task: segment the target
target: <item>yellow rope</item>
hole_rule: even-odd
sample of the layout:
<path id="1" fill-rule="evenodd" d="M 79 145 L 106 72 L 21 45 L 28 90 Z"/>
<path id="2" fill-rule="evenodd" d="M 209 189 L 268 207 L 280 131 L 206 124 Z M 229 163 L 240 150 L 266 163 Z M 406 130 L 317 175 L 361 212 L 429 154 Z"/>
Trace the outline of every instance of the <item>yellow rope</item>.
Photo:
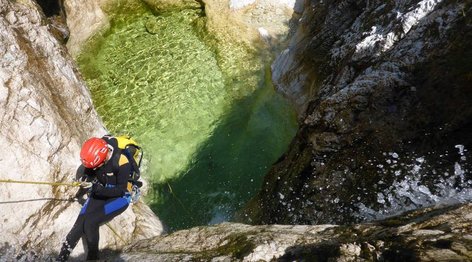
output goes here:
<path id="1" fill-rule="evenodd" d="M 127 243 L 112 227 L 107 223 L 106 225 L 119 239 L 125 244 Z"/>
<path id="2" fill-rule="evenodd" d="M 34 181 L 23 181 L 7 179 L 0 179 L 0 183 L 11 183 L 30 184 L 39 184 L 43 185 L 62 186 L 72 186 L 76 187 L 80 186 L 80 182 L 67 183 L 55 182 Z M 122 241 L 122 242 L 126 244 L 126 242 L 112 227 L 108 224 L 105 225 Z"/>
<path id="3" fill-rule="evenodd" d="M 34 181 L 23 181 L 7 179 L 0 179 L 0 183 L 11 183 L 30 184 L 40 184 L 44 185 L 61 186 L 71 186 L 76 187 L 80 186 L 80 182 L 67 183 L 55 182 Z"/>
<path id="4" fill-rule="evenodd" d="M 191 215 L 190 211 L 186 208 L 182 201 L 177 197 L 172 188 L 170 184 L 167 182 L 168 187 L 170 191 L 170 192 L 173 196 L 178 202 L 186 213 L 187 213 L 188 217 L 193 221 L 194 220 L 192 216 Z"/>

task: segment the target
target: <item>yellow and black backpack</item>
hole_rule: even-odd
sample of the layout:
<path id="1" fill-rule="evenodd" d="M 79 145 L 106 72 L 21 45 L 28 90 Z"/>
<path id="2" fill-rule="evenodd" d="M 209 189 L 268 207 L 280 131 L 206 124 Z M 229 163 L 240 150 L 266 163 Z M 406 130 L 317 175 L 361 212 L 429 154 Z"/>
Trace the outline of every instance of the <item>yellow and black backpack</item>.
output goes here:
<path id="1" fill-rule="evenodd" d="M 129 136 L 124 135 L 120 136 L 115 137 L 118 143 L 118 147 L 121 151 L 121 153 L 127 157 L 130 164 L 132 170 L 128 179 L 128 180 L 133 186 L 137 186 L 139 189 L 142 185 L 143 182 L 139 181 L 140 177 L 140 167 L 142 162 L 143 156 L 143 149 Z"/>

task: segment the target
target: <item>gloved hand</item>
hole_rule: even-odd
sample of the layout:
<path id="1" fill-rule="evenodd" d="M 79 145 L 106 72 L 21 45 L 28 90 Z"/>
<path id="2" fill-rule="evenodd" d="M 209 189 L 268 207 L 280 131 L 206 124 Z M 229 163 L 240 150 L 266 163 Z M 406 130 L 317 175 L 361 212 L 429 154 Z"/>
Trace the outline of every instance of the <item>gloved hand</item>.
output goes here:
<path id="1" fill-rule="evenodd" d="M 104 188 L 103 184 L 102 186 L 101 183 L 93 183 L 91 191 L 93 192 L 91 193 L 99 191 Z"/>
<path id="2" fill-rule="evenodd" d="M 140 191 L 139 186 L 135 185 L 133 185 L 131 193 L 131 203 L 135 204 L 136 203 L 137 203 L 141 194 Z"/>
<path id="3" fill-rule="evenodd" d="M 80 183 L 80 187 L 81 187 L 85 189 L 91 188 L 93 184 L 92 182 L 90 182 L 84 181 Z"/>

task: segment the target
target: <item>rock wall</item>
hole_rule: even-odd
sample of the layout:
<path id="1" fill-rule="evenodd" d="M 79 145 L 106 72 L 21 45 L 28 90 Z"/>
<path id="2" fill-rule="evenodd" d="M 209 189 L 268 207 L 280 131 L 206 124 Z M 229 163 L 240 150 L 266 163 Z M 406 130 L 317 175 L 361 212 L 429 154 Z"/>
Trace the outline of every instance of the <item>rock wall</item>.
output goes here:
<path id="1" fill-rule="evenodd" d="M 170 235 L 137 242 L 127 247 L 121 255 L 113 257 L 115 261 L 192 261 L 470 261 L 472 257 L 472 204 L 440 209 L 419 210 L 398 217 L 376 223 L 347 226 L 323 225 L 313 226 L 291 225 L 252 226 L 241 224 L 225 223 L 214 226 L 200 227 L 179 231 Z"/>
<path id="2" fill-rule="evenodd" d="M 280 0 L 276 1 L 272 0 L 244 1 L 230 1 L 229 6 L 233 14 L 240 17 L 240 19 L 245 24 L 257 30 L 260 36 L 269 47 L 270 51 L 275 53 L 279 52 L 287 46 L 288 35 L 289 27 L 294 10 L 295 4 L 295 0 Z"/>
<path id="3" fill-rule="evenodd" d="M 81 48 L 85 43 L 88 40 L 96 33 L 106 30 L 109 26 L 109 21 L 101 6 L 105 4 L 107 0 L 94 1 L 66 0 L 64 0 L 64 7 L 67 19 L 67 24 L 70 31 L 70 37 L 67 43 L 68 52 L 75 57 L 80 53 Z"/>
<path id="4" fill-rule="evenodd" d="M 286 36 L 289 29 L 289 23 L 295 4 L 295 0 L 283 0 L 273 1 L 267 0 L 241 1 L 237 0 L 227 1 L 199 0 L 141 0 L 122 2 L 114 0 L 86 1 L 64 0 L 64 7 L 70 36 L 67 42 L 69 53 L 76 57 L 80 52 L 85 43 L 95 35 L 106 31 L 110 25 L 110 13 L 116 12 L 117 9 L 130 10 L 137 8 L 144 3 L 154 14 L 159 15 L 166 12 L 189 8 L 193 9 L 202 8 L 208 18 L 208 23 L 207 27 L 209 32 L 219 38 L 219 42 L 234 41 L 236 46 L 242 44 L 251 46 L 260 44 L 257 38 L 261 38 L 272 47 L 276 49 L 286 45 Z"/>
<path id="5" fill-rule="evenodd" d="M 70 200 L 75 192 L 74 187 L 7 183 L 3 180 L 62 182 L 71 182 L 75 175 L 75 171 L 80 162 L 78 158 L 81 144 L 91 135 L 100 136 L 107 133 L 93 107 L 89 93 L 76 68 L 75 64 L 62 44 L 51 34 L 49 25 L 36 3 L 28 0 L 16 1 L 0 0 L 0 99 L 1 131 L 0 141 L 3 147 L 0 159 L 0 165 L 4 170 L 0 176 L 0 215 L 2 238 L 0 246 L 0 260 L 19 259 L 33 260 L 32 255 L 57 252 L 63 239 L 74 222 L 80 208 L 78 203 Z M 140 204 L 135 206 L 110 225 L 120 236 L 115 235 L 108 227 L 102 227 L 101 246 L 110 248 L 122 246 L 130 239 L 148 237 L 160 234 L 162 230 L 161 224 L 147 206 Z M 75 254 L 80 254 L 83 248 L 77 247 Z"/>
<path id="6" fill-rule="evenodd" d="M 452 203 L 471 201 L 472 192 L 471 149 L 472 89 L 470 84 L 472 63 L 471 42 L 472 38 L 471 1 L 425 0 L 392 1 L 313 1 L 305 1 L 304 10 L 290 44 L 279 56 L 273 65 L 273 79 L 278 89 L 297 105 L 301 127 L 289 150 L 275 165 L 266 178 L 261 191 L 240 215 L 255 223 L 347 223 L 380 218 L 404 211 L 441 202 Z"/>

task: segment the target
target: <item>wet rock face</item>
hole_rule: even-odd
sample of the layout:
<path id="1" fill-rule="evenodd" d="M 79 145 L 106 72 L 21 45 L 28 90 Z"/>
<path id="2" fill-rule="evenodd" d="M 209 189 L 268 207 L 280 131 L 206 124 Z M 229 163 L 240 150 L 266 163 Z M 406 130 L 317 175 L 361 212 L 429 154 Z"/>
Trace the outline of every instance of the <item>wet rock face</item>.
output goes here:
<path id="1" fill-rule="evenodd" d="M 200 227 L 179 231 L 167 236 L 154 238 L 137 242 L 125 248 L 124 252 L 114 260 L 137 261 L 365 261 L 469 261 L 472 257 L 472 227 L 471 218 L 472 204 L 463 206 L 440 209 L 419 210 L 398 217 L 372 224 L 362 224 L 350 226 L 321 225 L 315 226 L 291 226 L 287 225 L 253 226 L 230 223 L 226 223 L 209 227 Z"/>
<path id="2" fill-rule="evenodd" d="M 80 163 L 78 156 L 81 144 L 90 136 L 100 136 L 107 133 L 93 107 L 89 93 L 84 83 L 80 78 L 75 65 L 64 47 L 50 32 L 48 22 L 36 3 L 32 1 L 18 1 L 0 0 L 0 100 L 1 132 L 0 141 L 2 145 L 0 164 L 3 168 L 1 179 L 26 181 L 71 182 L 75 175 L 75 170 Z M 0 182 L 0 230 L 2 234 L 0 260 L 15 258 L 20 259 L 32 251 L 37 253 L 50 252 L 57 252 L 62 241 L 74 222 L 80 208 L 79 203 L 70 201 L 76 189 L 62 186 L 54 187 L 46 185 L 17 184 Z M 160 233 L 158 221 L 147 206 L 142 207 L 136 206 L 111 224 L 120 234 L 123 239 L 156 235 Z M 101 245 L 110 247 L 123 245 L 117 236 L 109 230 L 103 228 Z M 80 253 L 83 248 L 77 247 L 76 254 Z"/>
<path id="3" fill-rule="evenodd" d="M 471 146 L 472 92 L 470 82 L 472 26 L 470 2 L 424 0 L 395 2 L 373 1 L 305 1 L 304 11 L 289 48 L 281 54 L 273 65 L 273 77 L 278 89 L 297 104 L 302 125 L 288 152 L 281 158 L 268 175 L 259 194 L 242 214 L 255 223 L 346 223 L 380 218 L 401 211 L 442 202 L 470 201 L 472 186 L 470 150 Z"/>

